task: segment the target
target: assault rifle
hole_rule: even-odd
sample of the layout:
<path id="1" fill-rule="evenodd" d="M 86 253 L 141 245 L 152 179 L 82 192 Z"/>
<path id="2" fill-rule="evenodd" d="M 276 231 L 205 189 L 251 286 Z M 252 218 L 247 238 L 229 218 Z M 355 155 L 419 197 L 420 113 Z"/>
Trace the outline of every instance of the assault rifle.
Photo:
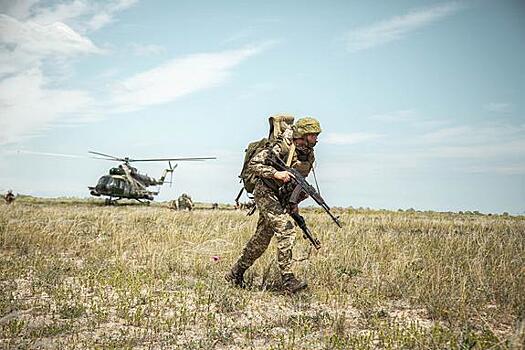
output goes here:
<path id="1" fill-rule="evenodd" d="M 304 233 L 304 237 L 309 240 L 312 245 L 317 249 L 321 249 L 321 244 L 319 240 L 314 236 L 308 228 L 304 219 L 300 214 L 296 212 L 291 212 L 290 215 L 301 229 Z"/>
<path id="2" fill-rule="evenodd" d="M 321 206 L 334 222 L 340 229 L 342 226 L 338 218 L 332 214 L 329 207 L 321 196 L 312 185 L 309 184 L 301 173 L 295 169 L 287 166 L 282 160 L 277 157 L 271 157 L 270 161 L 277 170 L 283 171 L 287 171 L 292 174 L 292 178 L 289 184 L 284 184 L 279 190 L 281 199 L 285 205 L 297 205 L 300 201 L 300 196 L 306 194 L 312 198 L 315 202 Z M 314 237 L 306 225 L 304 218 L 297 213 L 290 213 L 291 216 L 302 230 L 305 236 L 312 244 L 316 249 L 320 249 L 320 243 L 318 239 Z M 293 188 L 288 187 L 290 183 Z"/>

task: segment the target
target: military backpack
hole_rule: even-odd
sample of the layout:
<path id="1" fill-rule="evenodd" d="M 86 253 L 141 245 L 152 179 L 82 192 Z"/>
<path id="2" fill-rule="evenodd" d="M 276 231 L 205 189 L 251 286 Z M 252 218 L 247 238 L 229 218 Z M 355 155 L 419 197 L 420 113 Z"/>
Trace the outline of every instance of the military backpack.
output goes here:
<path id="1" fill-rule="evenodd" d="M 268 137 L 249 143 L 246 149 L 242 169 L 239 177 L 244 186 L 240 191 L 236 199 L 236 204 L 245 189 L 247 193 L 253 193 L 256 181 L 256 176 L 249 169 L 248 164 L 253 157 L 265 148 L 270 147 L 276 142 L 280 142 L 283 134 L 286 130 L 292 127 L 294 121 L 294 117 L 290 115 L 276 115 L 269 118 L 270 129 Z"/>

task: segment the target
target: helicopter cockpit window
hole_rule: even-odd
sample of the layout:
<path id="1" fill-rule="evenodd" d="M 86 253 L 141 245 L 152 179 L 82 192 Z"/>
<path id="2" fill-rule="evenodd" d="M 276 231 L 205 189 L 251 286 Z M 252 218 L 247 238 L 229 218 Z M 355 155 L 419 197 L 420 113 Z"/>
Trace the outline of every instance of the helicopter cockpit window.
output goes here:
<path id="1" fill-rule="evenodd" d="M 111 181 L 111 177 L 107 176 L 104 176 L 100 178 L 98 184 L 100 186 L 106 186 L 108 183 L 110 179 Z"/>

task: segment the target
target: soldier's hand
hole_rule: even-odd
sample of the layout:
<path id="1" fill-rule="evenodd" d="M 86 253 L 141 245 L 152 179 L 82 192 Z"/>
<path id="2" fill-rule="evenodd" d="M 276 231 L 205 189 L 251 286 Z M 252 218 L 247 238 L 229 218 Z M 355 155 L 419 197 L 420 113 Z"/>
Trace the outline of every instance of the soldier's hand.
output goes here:
<path id="1" fill-rule="evenodd" d="M 297 204 L 290 204 L 289 208 L 288 209 L 290 214 L 297 213 L 298 213 L 299 209 Z"/>
<path id="2" fill-rule="evenodd" d="M 293 176 L 294 175 L 287 171 L 278 171 L 274 174 L 274 178 L 281 181 L 285 182 L 285 183 L 290 181 Z"/>

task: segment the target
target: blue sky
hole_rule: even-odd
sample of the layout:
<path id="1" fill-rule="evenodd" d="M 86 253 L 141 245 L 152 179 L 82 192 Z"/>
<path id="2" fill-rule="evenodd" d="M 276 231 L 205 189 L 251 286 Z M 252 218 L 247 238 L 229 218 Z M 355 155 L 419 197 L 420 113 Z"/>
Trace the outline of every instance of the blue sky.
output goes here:
<path id="1" fill-rule="evenodd" d="M 277 113 L 290 113 L 298 117 L 313 116 L 320 119 L 323 129 L 317 149 L 317 174 L 323 196 L 330 205 L 394 209 L 506 211 L 517 214 L 525 213 L 525 69 L 525 4 L 521 1 L 321 1 L 305 3 L 298 1 L 155 1 L 117 0 L 104 2 L 77 0 L 60 2 L 31 0 L 0 2 L 0 189 L 42 196 L 88 196 L 87 185 L 92 185 L 113 164 L 99 159 L 34 156 L 30 151 L 87 156 L 88 150 L 135 158 L 152 157 L 218 156 L 216 161 L 178 164 L 172 187 L 164 186 L 158 199 L 167 201 L 186 191 L 197 201 L 232 202 L 239 188 L 237 178 L 246 144 L 267 134 L 267 117 Z M 144 164 L 138 167 L 154 177 L 161 174 L 164 164 Z"/>

